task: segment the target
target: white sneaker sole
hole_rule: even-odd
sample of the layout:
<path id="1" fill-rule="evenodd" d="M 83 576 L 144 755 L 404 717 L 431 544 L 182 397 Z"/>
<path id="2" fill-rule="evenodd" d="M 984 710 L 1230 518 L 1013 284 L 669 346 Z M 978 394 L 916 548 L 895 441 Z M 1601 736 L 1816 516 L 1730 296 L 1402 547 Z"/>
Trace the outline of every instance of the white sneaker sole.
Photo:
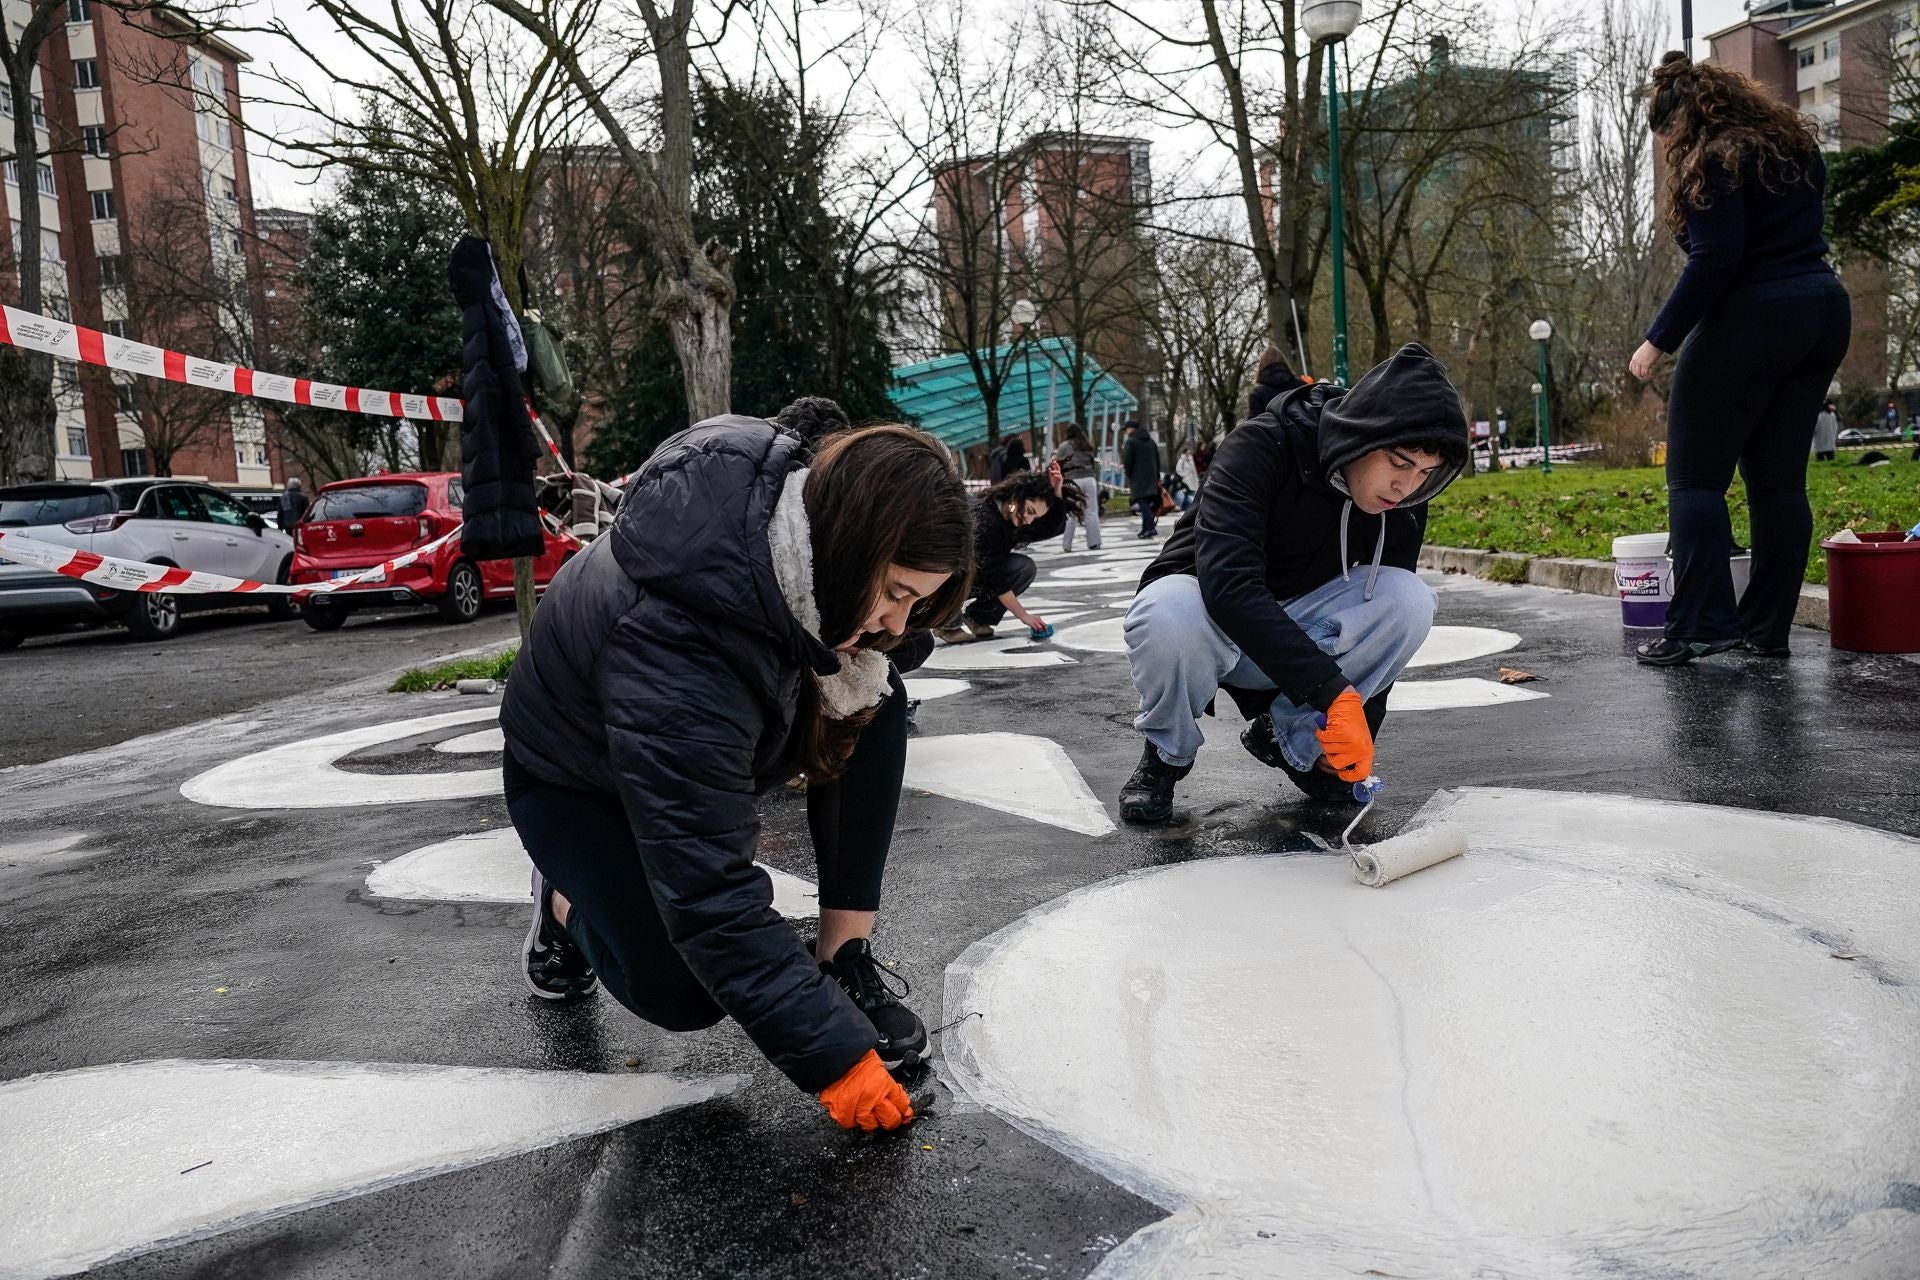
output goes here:
<path id="1" fill-rule="evenodd" d="M 532 957 L 539 951 L 539 936 L 543 920 L 543 903 L 547 889 L 544 878 L 536 867 L 532 873 L 533 911 L 532 920 L 523 942 L 521 974 L 529 992 L 544 1000 L 559 1002 L 582 998 L 595 993 L 599 987 L 597 975 L 589 986 L 577 994 L 560 993 L 545 991 L 534 983 L 530 973 Z"/>

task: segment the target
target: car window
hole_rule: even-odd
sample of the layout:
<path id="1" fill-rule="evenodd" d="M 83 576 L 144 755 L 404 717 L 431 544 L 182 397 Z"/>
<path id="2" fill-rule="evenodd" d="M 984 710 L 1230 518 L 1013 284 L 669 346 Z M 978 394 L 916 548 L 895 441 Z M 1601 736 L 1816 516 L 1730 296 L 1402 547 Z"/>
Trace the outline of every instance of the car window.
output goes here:
<path id="1" fill-rule="evenodd" d="M 130 512 L 136 511 L 142 498 L 151 488 L 151 484 L 123 484 L 112 486 L 118 502 L 118 510 Z"/>
<path id="2" fill-rule="evenodd" d="M 457 509 L 463 508 L 464 502 L 464 487 L 463 482 L 459 477 L 449 480 L 448 487 L 448 502 L 450 507 Z"/>
<path id="3" fill-rule="evenodd" d="M 226 495 L 213 490 L 200 489 L 193 492 L 211 520 L 217 524 L 241 527 L 246 526 L 248 512 L 246 508 Z"/>
<path id="4" fill-rule="evenodd" d="M 111 493 L 99 489 L 37 488 L 23 486 L 0 491 L 0 527 L 16 528 L 58 524 L 93 516 L 111 514 L 115 507 Z"/>
<path id="5" fill-rule="evenodd" d="M 427 492 L 423 485 L 404 483 L 382 483 L 330 489 L 317 495 L 305 518 L 306 522 L 375 518 L 393 516 L 418 516 L 426 510 Z"/>
<path id="6" fill-rule="evenodd" d="M 150 488 L 142 498 L 136 514 L 149 518 L 167 520 L 205 522 L 208 517 L 190 489 L 179 485 L 161 485 Z"/>

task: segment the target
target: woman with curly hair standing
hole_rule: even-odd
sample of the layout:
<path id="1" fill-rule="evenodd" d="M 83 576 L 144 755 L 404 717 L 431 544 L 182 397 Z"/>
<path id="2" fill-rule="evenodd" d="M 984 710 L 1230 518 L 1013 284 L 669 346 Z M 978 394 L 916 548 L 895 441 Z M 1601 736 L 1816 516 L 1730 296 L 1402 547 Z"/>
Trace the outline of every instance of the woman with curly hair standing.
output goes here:
<path id="1" fill-rule="evenodd" d="M 1655 73 L 1648 123 L 1664 147 L 1670 173 L 1663 207 L 1667 227 L 1687 253 L 1686 267 L 1629 365 L 1635 377 L 1647 380 L 1660 356 L 1679 350 L 1669 402 L 1668 490 L 1674 587 L 1663 638 L 1638 647 L 1639 662 L 1674 666 L 1735 648 L 1784 658 L 1813 535 L 1805 474 L 1816 417 L 1849 344 L 1850 298 L 1827 262 L 1822 232 L 1825 167 L 1810 122 L 1740 73 L 1670 51 Z M 1746 484 L 1751 514 L 1752 577 L 1744 597 L 1736 603 L 1728 564 L 1733 542 L 1725 494 L 1737 465 Z"/>

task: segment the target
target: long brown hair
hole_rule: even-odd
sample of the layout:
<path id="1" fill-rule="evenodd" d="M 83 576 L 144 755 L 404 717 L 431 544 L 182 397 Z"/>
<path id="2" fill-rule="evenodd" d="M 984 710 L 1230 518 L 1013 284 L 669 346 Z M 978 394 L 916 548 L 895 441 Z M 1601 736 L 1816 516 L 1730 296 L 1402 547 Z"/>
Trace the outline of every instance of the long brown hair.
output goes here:
<path id="1" fill-rule="evenodd" d="M 1670 175 L 1663 219 L 1675 237 L 1684 233 L 1686 210 L 1702 208 L 1708 203 L 1707 190 L 1716 168 L 1739 179 L 1744 161 L 1752 160 L 1760 182 L 1775 192 L 1802 180 L 1819 153 L 1819 141 L 1809 119 L 1775 98 L 1749 77 L 1713 63 L 1693 63 L 1684 52 L 1667 52 L 1654 73 L 1649 113 L 1649 129 L 1663 137 Z"/>
<path id="2" fill-rule="evenodd" d="M 1044 499 L 1049 505 L 1062 504 L 1075 520 L 1084 520 L 1085 510 L 1084 493 L 1075 485 L 1064 485 L 1059 493 L 1055 493 L 1048 475 L 1044 470 L 1015 473 L 989 489 L 983 499 L 993 504 L 1006 516 L 1009 506 L 1016 507 L 1030 499 Z"/>
<path id="3" fill-rule="evenodd" d="M 960 612 L 971 582 L 973 526 L 965 488 L 950 454 L 935 439 L 907 425 L 881 424 L 833 433 L 820 443 L 802 492 L 811 532 L 814 595 L 821 614 L 823 642 L 833 647 L 854 636 L 885 584 L 890 565 L 949 575 L 940 588 L 915 604 L 908 617 L 907 636 L 944 623 Z M 803 710 L 808 720 L 804 767 L 811 780 L 836 777 L 873 712 L 839 721 L 823 715 L 810 680 Z M 861 638 L 863 648 L 890 651 L 907 637 L 873 636 Z"/>

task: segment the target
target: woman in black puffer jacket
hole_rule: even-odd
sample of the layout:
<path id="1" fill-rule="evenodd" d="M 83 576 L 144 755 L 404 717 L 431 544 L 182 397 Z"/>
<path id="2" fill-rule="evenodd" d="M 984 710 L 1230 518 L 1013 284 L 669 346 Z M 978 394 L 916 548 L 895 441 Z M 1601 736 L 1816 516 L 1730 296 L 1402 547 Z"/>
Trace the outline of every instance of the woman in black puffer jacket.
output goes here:
<path id="1" fill-rule="evenodd" d="M 912 1118 L 905 1095 L 887 1071 L 925 1053 L 925 1027 L 884 985 L 869 945 L 906 757 L 906 697 L 896 668 L 915 666 L 932 646 L 924 631 L 959 612 L 971 562 L 971 518 L 961 480 L 941 445 L 907 426 L 875 426 L 830 435 L 811 458 L 808 440 L 762 419 L 728 416 L 701 423 L 664 443 L 632 481 L 613 527 L 556 575 L 512 671 L 501 715 L 508 810 L 534 864 L 535 913 L 524 950 L 528 984 L 545 999 L 577 999 L 600 985 L 638 1016 L 669 1030 L 695 1030 L 733 1016 L 771 1061 L 847 1126 L 891 1128 Z M 771 880 L 755 863 L 757 796 L 804 771 L 819 874 L 820 935 L 814 955 L 774 909 Z"/>

